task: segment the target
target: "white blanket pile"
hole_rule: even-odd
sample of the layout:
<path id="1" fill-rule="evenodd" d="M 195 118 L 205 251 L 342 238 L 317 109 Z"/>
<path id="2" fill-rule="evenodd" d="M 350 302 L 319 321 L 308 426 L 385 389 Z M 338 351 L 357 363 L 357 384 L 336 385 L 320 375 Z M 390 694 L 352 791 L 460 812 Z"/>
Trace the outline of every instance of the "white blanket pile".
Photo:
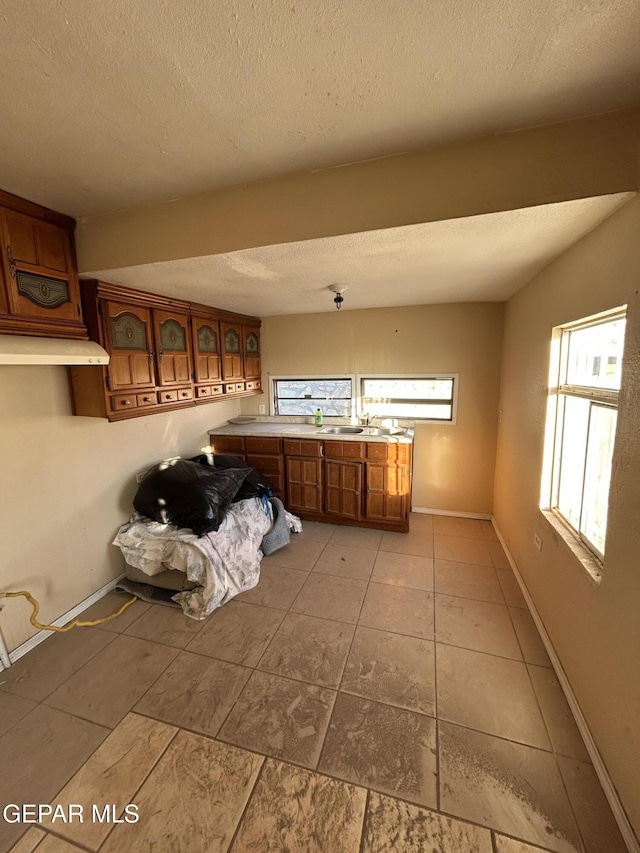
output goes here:
<path id="1" fill-rule="evenodd" d="M 113 543 L 120 547 L 127 563 L 152 576 L 170 568 L 184 572 L 189 580 L 198 585 L 194 590 L 177 593 L 173 598 L 190 617 L 201 620 L 235 596 L 254 587 L 259 582 L 261 554 L 260 546 L 263 536 L 270 530 L 273 523 L 273 514 L 270 504 L 256 497 L 231 504 L 218 531 L 199 538 L 189 531 L 167 524 L 156 523 L 137 515 L 121 527 Z M 286 513 L 294 529 L 293 519 L 301 526 L 297 518 Z"/>

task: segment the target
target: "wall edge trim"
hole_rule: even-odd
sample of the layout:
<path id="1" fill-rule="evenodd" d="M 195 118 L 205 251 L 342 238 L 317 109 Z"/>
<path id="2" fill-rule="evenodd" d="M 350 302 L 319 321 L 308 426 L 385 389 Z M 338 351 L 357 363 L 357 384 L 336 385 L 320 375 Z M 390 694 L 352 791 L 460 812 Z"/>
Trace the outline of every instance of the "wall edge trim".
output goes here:
<path id="1" fill-rule="evenodd" d="M 640 853 L 640 844 L 628 818 L 626 812 L 589 728 L 585 718 L 562 665 L 535 605 L 497 523 L 495 516 L 491 516 L 491 521 L 513 571 L 526 603 L 553 666 L 574 719 L 582 737 L 596 773 L 624 841 L 630 853 Z"/>
<path id="2" fill-rule="evenodd" d="M 63 627 L 78 616 L 89 607 L 114 589 L 119 581 L 124 577 L 124 573 L 110 581 L 51 623 L 54 627 Z M 10 664 L 12 664 L 55 633 L 50 631 L 41 630 L 9 653 L 9 658 Z M 1 667 L 0 672 L 7 668 Z"/>
<path id="3" fill-rule="evenodd" d="M 474 513 L 459 511 L 453 511 L 435 508 L 429 508 L 413 506 L 411 508 L 411 512 L 431 514 L 445 516 L 458 517 L 482 520 L 491 520 L 492 518 L 491 514 L 485 513 Z"/>

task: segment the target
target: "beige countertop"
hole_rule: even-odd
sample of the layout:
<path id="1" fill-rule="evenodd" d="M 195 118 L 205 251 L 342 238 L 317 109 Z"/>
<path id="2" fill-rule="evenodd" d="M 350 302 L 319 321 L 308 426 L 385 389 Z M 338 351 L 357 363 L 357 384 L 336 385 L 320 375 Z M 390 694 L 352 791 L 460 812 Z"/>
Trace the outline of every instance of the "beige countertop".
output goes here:
<path id="1" fill-rule="evenodd" d="M 322 428 L 311 424 L 285 422 L 281 423 L 255 421 L 244 424 L 237 424 L 227 423 L 208 431 L 208 435 L 233 436 L 266 436 L 296 438 L 312 438 L 324 440 L 357 441 L 392 443 L 411 443 L 413 439 L 413 430 L 407 430 L 401 435 L 388 435 L 384 436 L 368 434 L 365 427 L 363 433 L 351 434 L 340 434 L 322 433 L 322 429 L 334 424 L 325 424 Z"/>

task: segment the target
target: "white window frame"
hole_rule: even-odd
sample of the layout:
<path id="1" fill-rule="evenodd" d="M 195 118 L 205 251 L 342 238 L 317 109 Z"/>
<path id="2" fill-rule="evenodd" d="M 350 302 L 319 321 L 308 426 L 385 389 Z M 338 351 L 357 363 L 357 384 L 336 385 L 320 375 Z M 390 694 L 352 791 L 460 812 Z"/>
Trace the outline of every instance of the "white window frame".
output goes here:
<path id="1" fill-rule="evenodd" d="M 347 379 L 351 381 L 351 414 L 344 417 L 355 418 L 357 402 L 357 383 L 355 374 L 343 374 L 330 372 L 325 374 L 315 374 L 309 373 L 290 375 L 269 375 L 270 416 L 287 418 L 296 417 L 309 417 L 309 415 L 283 415 L 276 412 L 276 381 L 300 381 L 309 380 L 313 381 L 336 380 L 340 380 Z M 344 416 L 331 416 L 325 415 L 324 418 L 337 419 L 343 419 Z"/>
<path id="2" fill-rule="evenodd" d="M 357 389 L 358 409 L 358 414 L 361 418 L 367 414 L 364 404 L 363 385 L 363 380 L 368 379 L 395 380 L 427 379 L 449 379 L 453 381 L 452 415 L 451 419 L 423 418 L 413 416 L 407 417 L 394 417 L 398 420 L 405 420 L 416 421 L 422 424 L 456 425 L 457 420 L 459 385 L 459 373 L 439 373 L 417 374 L 394 373 L 390 374 L 374 373 L 357 374 L 358 385 Z M 381 418 L 395 416 L 380 415 Z M 438 402 L 436 401 L 424 400 L 427 402 Z"/>
<path id="3" fill-rule="evenodd" d="M 572 385 L 566 382 L 568 367 L 569 333 L 626 318 L 626 305 L 615 309 L 554 328 L 552 336 L 552 359 L 550 367 L 549 400 L 547 419 L 547 434 L 545 442 L 545 458 L 541 506 L 542 510 L 559 520 L 574 539 L 595 557 L 600 569 L 604 561 L 604 555 L 590 539 L 580 530 L 584 506 L 584 488 L 581 501 L 578 527 L 564 515 L 558 506 L 562 463 L 562 439 L 564 424 L 564 406 L 560 405 L 560 397 L 586 399 L 599 406 L 618 409 L 619 391 L 582 385 Z M 589 446 L 588 433 L 585 448 L 585 468 Z M 599 570 L 594 575 L 599 576 Z"/>

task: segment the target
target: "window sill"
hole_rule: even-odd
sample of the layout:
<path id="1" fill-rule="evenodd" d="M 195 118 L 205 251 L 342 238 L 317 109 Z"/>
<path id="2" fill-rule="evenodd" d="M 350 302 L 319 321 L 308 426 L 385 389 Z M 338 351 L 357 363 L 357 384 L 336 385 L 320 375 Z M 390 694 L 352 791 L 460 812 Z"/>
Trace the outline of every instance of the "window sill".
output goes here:
<path id="1" fill-rule="evenodd" d="M 603 564 L 576 536 L 570 527 L 555 513 L 551 510 L 547 509 L 540 509 L 540 512 L 553 529 L 558 536 L 570 550 L 585 570 L 593 582 L 599 584 L 602 579 L 602 574 Z"/>

